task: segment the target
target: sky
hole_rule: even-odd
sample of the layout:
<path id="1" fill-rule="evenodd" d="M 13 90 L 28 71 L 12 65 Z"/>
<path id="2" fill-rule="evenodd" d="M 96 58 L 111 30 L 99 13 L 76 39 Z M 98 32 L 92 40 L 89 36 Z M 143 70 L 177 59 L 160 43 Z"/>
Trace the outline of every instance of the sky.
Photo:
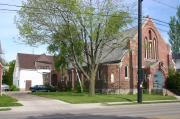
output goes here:
<path id="1" fill-rule="evenodd" d="M 15 59 L 18 52 L 19 53 L 28 53 L 39 54 L 48 53 L 46 49 L 47 47 L 48 46 L 31 47 L 27 45 L 23 44 L 19 42 L 19 35 L 18 30 L 16 27 L 15 21 L 15 17 L 17 14 L 17 13 L 13 11 L 9 11 L 3 10 L 1 9 L 8 9 L 17 10 L 20 8 L 7 6 L 3 5 L 0 5 L 0 39 L 3 51 L 3 58 L 8 62 Z M 153 18 L 163 21 L 168 23 L 170 20 L 170 16 L 175 16 L 176 14 L 176 9 L 175 9 L 179 4 L 180 6 L 180 0 L 143 0 L 143 15 L 147 16 L 148 15 Z M 157 27 L 159 30 L 163 38 L 168 42 L 168 35 L 167 33 L 169 29 L 167 24 L 163 24 L 166 26 L 158 25 L 160 23 L 156 22 L 155 22 Z M 0 4 L 20 5 L 21 5 L 22 0 L 0 0 Z M 128 0 L 126 1 L 131 2 L 137 1 L 139 0 Z M 163 2 L 161 3 L 161 5 L 158 1 Z M 166 4 L 162 4 L 163 3 L 165 3 Z M 122 0 L 118 0 L 120 1 Z"/>

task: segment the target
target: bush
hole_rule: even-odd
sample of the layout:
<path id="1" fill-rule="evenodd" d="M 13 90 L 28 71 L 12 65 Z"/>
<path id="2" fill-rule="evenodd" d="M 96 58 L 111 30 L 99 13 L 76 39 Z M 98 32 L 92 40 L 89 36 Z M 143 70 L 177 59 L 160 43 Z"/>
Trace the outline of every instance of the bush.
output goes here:
<path id="1" fill-rule="evenodd" d="M 19 90 L 15 85 L 11 85 L 10 87 L 10 91 L 19 91 Z"/>
<path id="2" fill-rule="evenodd" d="M 178 72 L 173 71 L 175 70 L 171 70 L 170 69 L 169 74 L 167 81 L 167 88 L 176 94 L 180 95 L 180 73 Z"/>
<path id="3" fill-rule="evenodd" d="M 78 81 L 76 81 L 75 86 L 75 90 L 74 91 L 78 93 L 81 93 L 81 87 Z"/>

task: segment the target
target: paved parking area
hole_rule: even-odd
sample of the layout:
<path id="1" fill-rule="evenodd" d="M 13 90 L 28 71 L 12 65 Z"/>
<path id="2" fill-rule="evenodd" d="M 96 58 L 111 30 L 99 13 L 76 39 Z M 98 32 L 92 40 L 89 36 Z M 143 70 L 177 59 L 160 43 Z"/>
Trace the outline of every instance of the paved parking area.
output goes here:
<path id="1" fill-rule="evenodd" d="M 34 111 L 32 112 L 41 111 L 56 111 L 68 109 L 70 106 L 71 108 L 71 104 L 66 103 L 58 100 L 50 99 L 42 97 L 32 95 L 27 92 L 9 92 L 8 95 L 13 97 L 13 98 L 17 99 L 19 103 L 23 104 L 23 106 L 19 107 L 14 107 L 13 106 L 12 111 L 19 112 L 23 112 Z"/>
<path id="2" fill-rule="evenodd" d="M 91 109 L 98 108 L 102 108 L 106 107 L 101 105 L 102 104 L 71 104 L 58 100 L 46 98 L 33 95 L 27 92 L 10 92 L 6 94 L 10 95 L 9 96 L 13 97 L 18 100 L 19 104 L 20 103 L 24 105 L 20 107 L 14 107 L 13 106 L 12 111 L 17 112 L 49 112 L 54 112 L 74 110 Z"/>

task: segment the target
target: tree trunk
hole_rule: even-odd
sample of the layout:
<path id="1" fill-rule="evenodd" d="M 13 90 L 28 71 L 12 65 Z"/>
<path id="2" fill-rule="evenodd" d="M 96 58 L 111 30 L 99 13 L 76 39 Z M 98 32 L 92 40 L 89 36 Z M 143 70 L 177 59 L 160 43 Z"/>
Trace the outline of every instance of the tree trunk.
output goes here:
<path id="1" fill-rule="evenodd" d="M 78 72 L 77 69 L 75 69 L 79 83 L 81 90 L 81 94 L 83 92 L 83 88 L 81 80 Z"/>
<path id="2" fill-rule="evenodd" d="M 90 79 L 89 90 L 89 95 L 91 96 L 95 96 L 95 77 L 96 77 L 95 73 L 91 73 Z"/>

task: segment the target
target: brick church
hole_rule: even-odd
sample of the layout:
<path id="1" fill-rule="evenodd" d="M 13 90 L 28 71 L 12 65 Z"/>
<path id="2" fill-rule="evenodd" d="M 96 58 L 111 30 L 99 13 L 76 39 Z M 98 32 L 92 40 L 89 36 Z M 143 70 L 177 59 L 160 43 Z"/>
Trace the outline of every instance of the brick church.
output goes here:
<path id="1" fill-rule="evenodd" d="M 126 93 L 124 94 L 131 93 L 136 93 L 137 91 L 137 82 L 138 78 L 137 71 L 138 67 L 137 63 L 138 59 L 137 60 L 138 44 L 138 37 L 137 28 L 135 27 L 127 30 L 123 33 L 123 37 L 127 37 L 126 41 L 127 45 L 116 49 L 102 61 L 99 67 L 99 69 L 97 73 L 96 82 L 96 91 L 104 92 L 117 93 Z M 160 33 L 153 22 L 151 18 L 147 18 L 144 22 L 142 26 L 142 56 L 144 76 L 143 88 L 150 92 L 155 89 L 161 90 L 166 88 L 166 81 L 168 73 L 168 69 L 175 66 L 172 59 L 170 47 L 165 41 L 162 37 Z M 68 74 L 69 80 L 72 84 L 72 88 L 74 88 L 75 84 L 74 82 L 77 81 L 77 77 L 74 69 L 69 69 Z M 81 73 L 80 77 L 84 85 L 86 85 L 87 80 L 85 80 L 83 75 Z M 122 37 L 117 38 L 121 40 Z"/>

